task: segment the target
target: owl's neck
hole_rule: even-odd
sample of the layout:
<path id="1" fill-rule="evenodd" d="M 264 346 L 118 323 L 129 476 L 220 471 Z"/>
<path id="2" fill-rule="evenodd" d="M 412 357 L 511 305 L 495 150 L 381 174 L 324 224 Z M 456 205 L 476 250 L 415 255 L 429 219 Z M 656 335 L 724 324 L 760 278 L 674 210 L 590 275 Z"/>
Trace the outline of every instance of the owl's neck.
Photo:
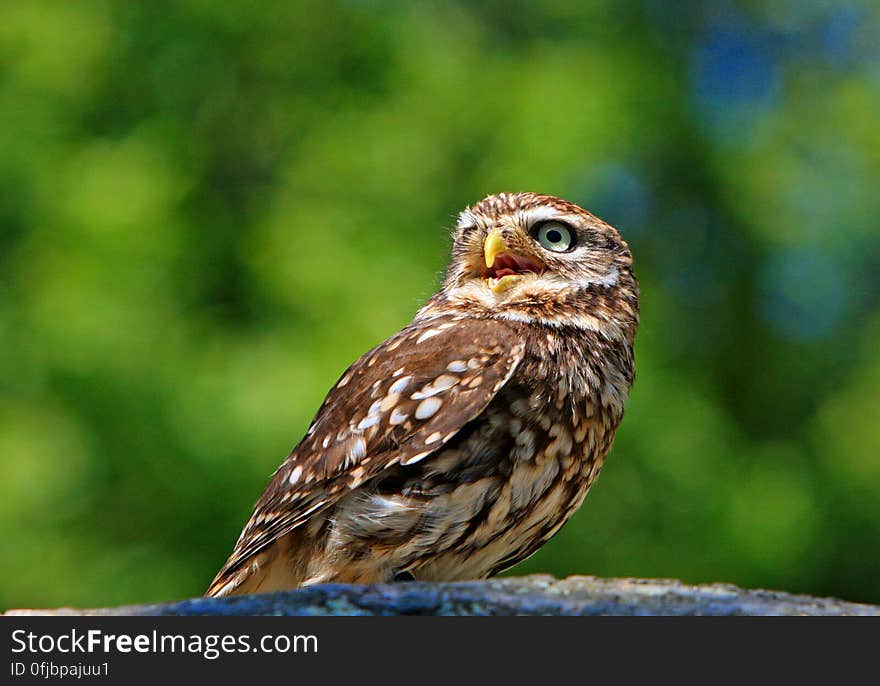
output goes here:
<path id="1" fill-rule="evenodd" d="M 525 356 L 517 369 L 516 378 L 521 384 L 535 388 L 544 395 L 546 402 L 561 408 L 566 407 L 580 408 L 588 406 L 610 418 L 620 418 L 634 378 L 634 359 L 632 346 L 625 343 L 610 341 L 592 332 L 569 330 L 565 331 L 529 326 L 522 332 L 526 339 Z"/>
<path id="2" fill-rule="evenodd" d="M 414 323 L 432 324 L 438 319 L 498 319 L 500 324 L 514 331 L 519 339 L 525 341 L 525 355 L 515 375 L 519 384 L 530 387 L 545 397 L 546 402 L 560 406 L 591 406 L 619 420 L 634 377 L 633 339 L 638 318 L 637 311 L 630 322 L 601 320 L 597 317 L 568 316 L 565 320 L 549 321 L 507 309 L 499 312 L 487 312 L 478 308 L 461 308 L 435 296 L 418 314 Z"/>
<path id="3" fill-rule="evenodd" d="M 639 320 L 638 286 L 632 281 L 613 288 L 598 285 L 556 293 L 499 299 L 480 283 L 474 282 L 452 290 L 443 289 L 434 295 L 416 315 L 415 322 L 442 317 L 473 317 L 483 319 L 494 319 L 558 333 L 562 336 L 592 334 L 603 340 L 632 347 Z"/>

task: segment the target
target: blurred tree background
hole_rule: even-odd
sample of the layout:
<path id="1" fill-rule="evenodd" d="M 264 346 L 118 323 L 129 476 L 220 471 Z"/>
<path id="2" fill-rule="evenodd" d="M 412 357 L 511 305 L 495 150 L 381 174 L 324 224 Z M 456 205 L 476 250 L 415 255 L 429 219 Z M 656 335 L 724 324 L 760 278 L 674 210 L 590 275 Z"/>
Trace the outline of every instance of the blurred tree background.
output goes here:
<path id="1" fill-rule="evenodd" d="M 178 598 L 201 593 L 229 552 L 267 478 L 304 431 L 327 389 L 355 357 L 402 326 L 438 284 L 456 212 L 491 191 L 534 190 L 569 197 L 617 226 L 632 246 L 643 291 L 643 322 L 637 342 L 637 382 L 611 458 L 585 506 L 559 536 L 515 571 L 675 577 L 691 582 L 723 581 L 880 602 L 880 12 L 872 0 L 718 3 L 634 0 L 458 3 L 300 2 L 29 0 L 0 6 L 0 606 L 96 605 Z"/>

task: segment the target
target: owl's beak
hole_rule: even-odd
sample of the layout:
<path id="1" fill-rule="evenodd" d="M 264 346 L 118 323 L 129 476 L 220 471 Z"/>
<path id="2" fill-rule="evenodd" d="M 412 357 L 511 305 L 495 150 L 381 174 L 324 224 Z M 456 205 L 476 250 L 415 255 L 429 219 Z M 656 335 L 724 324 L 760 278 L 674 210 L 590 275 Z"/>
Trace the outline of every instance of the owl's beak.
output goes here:
<path id="1" fill-rule="evenodd" d="M 483 248 L 486 267 L 490 269 L 493 267 L 496 256 L 500 253 L 507 251 L 508 247 L 503 238 L 501 231 L 496 228 L 491 230 L 486 237 Z"/>
<path id="2" fill-rule="evenodd" d="M 488 234 L 484 242 L 484 257 L 487 270 L 485 274 L 489 288 L 497 294 L 506 291 L 521 279 L 524 274 L 529 273 L 541 274 L 544 270 L 544 266 L 532 259 L 517 255 L 511 252 L 499 229 L 492 229 Z"/>

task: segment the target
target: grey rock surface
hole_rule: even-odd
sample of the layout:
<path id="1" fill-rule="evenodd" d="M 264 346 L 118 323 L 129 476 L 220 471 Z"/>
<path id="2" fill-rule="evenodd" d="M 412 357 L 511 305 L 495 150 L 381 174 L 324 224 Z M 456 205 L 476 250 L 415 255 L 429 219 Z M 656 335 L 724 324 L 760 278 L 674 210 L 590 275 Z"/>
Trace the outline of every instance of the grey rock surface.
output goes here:
<path id="1" fill-rule="evenodd" d="M 880 607 L 837 600 L 760 590 L 744 590 L 728 584 L 687 585 L 675 580 L 613 579 L 579 576 L 558 580 L 548 575 L 454 583 L 424 583 L 412 582 L 371 586 L 345 585 L 324 585 L 284 592 L 216 599 L 202 598 L 169 603 L 93 609 L 14 610 L 6 614 L 27 615 L 143 615 L 151 616 L 260 615 L 313 616 L 320 615 L 457 615 L 461 616 L 554 615 L 562 616 L 637 615 L 861 615 L 880 616 Z"/>

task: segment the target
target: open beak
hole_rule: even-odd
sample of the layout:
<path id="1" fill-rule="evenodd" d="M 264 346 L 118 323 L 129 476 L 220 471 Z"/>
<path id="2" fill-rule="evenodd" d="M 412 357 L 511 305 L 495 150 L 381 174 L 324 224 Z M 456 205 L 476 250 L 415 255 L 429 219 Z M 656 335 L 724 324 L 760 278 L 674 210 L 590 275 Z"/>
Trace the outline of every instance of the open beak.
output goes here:
<path id="1" fill-rule="evenodd" d="M 500 293 L 509 289 L 527 273 L 541 274 L 546 267 L 532 259 L 517 255 L 511 252 L 500 231 L 496 228 L 491 230 L 486 237 L 483 248 L 486 267 L 485 277 L 489 287 L 494 293 Z"/>
<path id="2" fill-rule="evenodd" d="M 484 255 L 486 267 L 491 269 L 494 264 L 496 256 L 500 253 L 508 250 L 508 247 L 502 236 L 502 233 L 497 229 L 492 229 L 488 234 L 484 243 Z"/>

